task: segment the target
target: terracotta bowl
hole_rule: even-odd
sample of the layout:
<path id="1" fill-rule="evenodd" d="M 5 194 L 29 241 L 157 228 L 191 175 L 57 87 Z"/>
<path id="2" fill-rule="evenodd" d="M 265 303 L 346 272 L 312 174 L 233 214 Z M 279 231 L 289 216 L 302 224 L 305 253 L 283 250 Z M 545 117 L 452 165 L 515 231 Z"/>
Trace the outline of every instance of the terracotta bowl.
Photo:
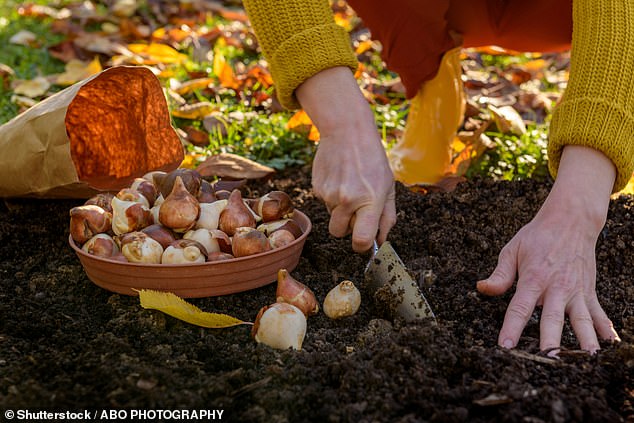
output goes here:
<path id="1" fill-rule="evenodd" d="M 312 228 L 311 222 L 307 216 L 296 210 L 292 216 L 303 231 L 302 235 L 290 244 L 264 253 L 222 261 L 209 263 L 173 265 L 126 263 L 93 256 L 81 250 L 69 235 L 69 243 L 77 255 L 89 279 L 98 286 L 113 292 L 128 295 L 138 295 L 134 290 L 149 289 L 167 291 L 184 298 L 190 298 L 216 296 L 246 291 L 266 285 L 276 281 L 278 269 L 284 268 L 290 271 L 297 266 L 306 239 Z"/>

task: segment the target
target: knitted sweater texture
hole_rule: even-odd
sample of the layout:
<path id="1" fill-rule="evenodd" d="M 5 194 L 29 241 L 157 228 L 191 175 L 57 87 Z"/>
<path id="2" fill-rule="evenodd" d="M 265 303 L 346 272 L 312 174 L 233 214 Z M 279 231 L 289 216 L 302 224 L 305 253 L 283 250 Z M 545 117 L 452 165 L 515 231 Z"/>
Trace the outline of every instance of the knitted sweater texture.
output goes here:
<path id="1" fill-rule="evenodd" d="M 573 31 L 571 67 L 568 85 L 560 103 L 555 110 L 551 124 L 548 149 L 550 173 L 556 176 L 563 148 L 567 145 L 582 145 L 597 149 L 610 158 L 617 168 L 617 177 L 614 187 L 615 192 L 624 187 L 634 171 L 634 0 L 573 0 Z M 269 62 L 280 102 L 287 108 L 300 108 L 294 94 L 295 89 L 304 81 L 322 70 L 336 66 L 345 66 L 355 71 L 357 64 L 347 33 L 335 23 L 327 0 L 243 0 L 264 54 Z"/>

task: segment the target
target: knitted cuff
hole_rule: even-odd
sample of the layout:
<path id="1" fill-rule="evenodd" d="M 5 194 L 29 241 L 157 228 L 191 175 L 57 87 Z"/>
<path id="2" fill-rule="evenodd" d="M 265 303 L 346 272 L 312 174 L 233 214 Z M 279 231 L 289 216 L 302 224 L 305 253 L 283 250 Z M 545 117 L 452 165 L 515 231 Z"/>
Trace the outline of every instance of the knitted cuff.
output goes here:
<path id="1" fill-rule="evenodd" d="M 618 192 L 627 184 L 634 171 L 634 118 L 631 114 L 606 100 L 598 98 L 577 98 L 570 101 L 564 101 L 556 108 L 551 125 L 548 149 L 549 169 L 552 175 L 556 177 L 563 149 L 567 145 L 580 145 L 590 147 L 601 151 L 613 162 L 617 169 L 617 176 L 612 192 Z"/>
<path id="2" fill-rule="evenodd" d="M 269 62 L 273 78 L 276 82 L 276 89 L 278 98 L 283 107 L 290 109 L 296 109 L 301 107 L 294 94 L 295 89 L 306 80 L 322 70 L 333 67 L 342 66 L 348 67 L 354 72 L 357 67 L 357 61 L 351 46 L 349 38 L 344 28 L 334 23 L 312 27 L 301 32 L 286 40 L 277 48 L 274 55 L 269 58 Z"/>

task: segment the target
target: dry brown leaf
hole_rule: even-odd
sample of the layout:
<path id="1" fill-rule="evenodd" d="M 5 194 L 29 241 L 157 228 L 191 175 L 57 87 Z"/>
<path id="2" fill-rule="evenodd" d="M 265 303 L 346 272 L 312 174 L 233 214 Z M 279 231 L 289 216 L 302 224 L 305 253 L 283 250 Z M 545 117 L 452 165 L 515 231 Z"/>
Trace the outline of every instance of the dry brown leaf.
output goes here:
<path id="1" fill-rule="evenodd" d="M 268 167 L 246 158 L 230 153 L 221 153 L 216 155 L 210 156 L 195 169 L 204 177 L 226 177 L 236 179 L 256 179 L 263 178 L 270 175 L 276 171 L 272 168 Z"/>

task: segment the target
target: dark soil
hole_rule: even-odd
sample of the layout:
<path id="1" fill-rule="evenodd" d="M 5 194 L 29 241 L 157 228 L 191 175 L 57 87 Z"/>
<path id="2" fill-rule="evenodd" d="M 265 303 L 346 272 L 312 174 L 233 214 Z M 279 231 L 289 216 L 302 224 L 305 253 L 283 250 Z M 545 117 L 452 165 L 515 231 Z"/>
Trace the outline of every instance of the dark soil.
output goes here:
<path id="1" fill-rule="evenodd" d="M 534 214 L 546 196 L 550 185 L 548 181 L 499 182 L 477 180 L 463 183 L 452 193 L 415 194 L 399 186 L 397 196 L 398 221 L 389 238 L 422 288 L 438 318 L 438 324 L 392 322 L 383 316 L 364 290 L 362 308 L 355 316 L 335 322 L 322 313 L 308 319 L 308 333 L 302 351 L 278 351 L 252 341 L 249 325 L 217 330 L 201 329 L 139 305 L 138 298 L 109 293 L 90 282 L 68 243 L 68 210 L 79 201 L 13 200 L 0 205 L 0 409 L 92 410 L 99 409 L 224 409 L 224 421 L 287 422 L 459 421 L 478 422 L 634 422 L 634 225 L 632 218 L 634 199 L 626 196 L 612 201 L 607 224 L 597 245 L 598 291 L 601 302 L 623 339 L 619 345 L 607 345 L 594 357 L 580 353 L 570 325 L 565 326 L 561 359 L 553 361 L 538 354 L 538 313 L 532 317 L 516 352 L 496 347 L 496 340 L 510 295 L 490 299 L 477 294 L 474 282 L 492 272 L 500 249 Z M 350 239 L 334 239 L 327 233 L 328 214 L 311 190 L 307 170 L 278 175 L 272 182 L 251 184 L 252 195 L 276 188 L 289 192 L 315 225 L 293 276 L 312 287 L 320 301 L 337 282 L 349 278 L 361 286 L 367 256 L 350 253 Z M 224 312 L 252 322 L 259 308 L 274 301 L 275 284 L 260 289 L 228 296 L 189 300 L 207 312 Z"/>

